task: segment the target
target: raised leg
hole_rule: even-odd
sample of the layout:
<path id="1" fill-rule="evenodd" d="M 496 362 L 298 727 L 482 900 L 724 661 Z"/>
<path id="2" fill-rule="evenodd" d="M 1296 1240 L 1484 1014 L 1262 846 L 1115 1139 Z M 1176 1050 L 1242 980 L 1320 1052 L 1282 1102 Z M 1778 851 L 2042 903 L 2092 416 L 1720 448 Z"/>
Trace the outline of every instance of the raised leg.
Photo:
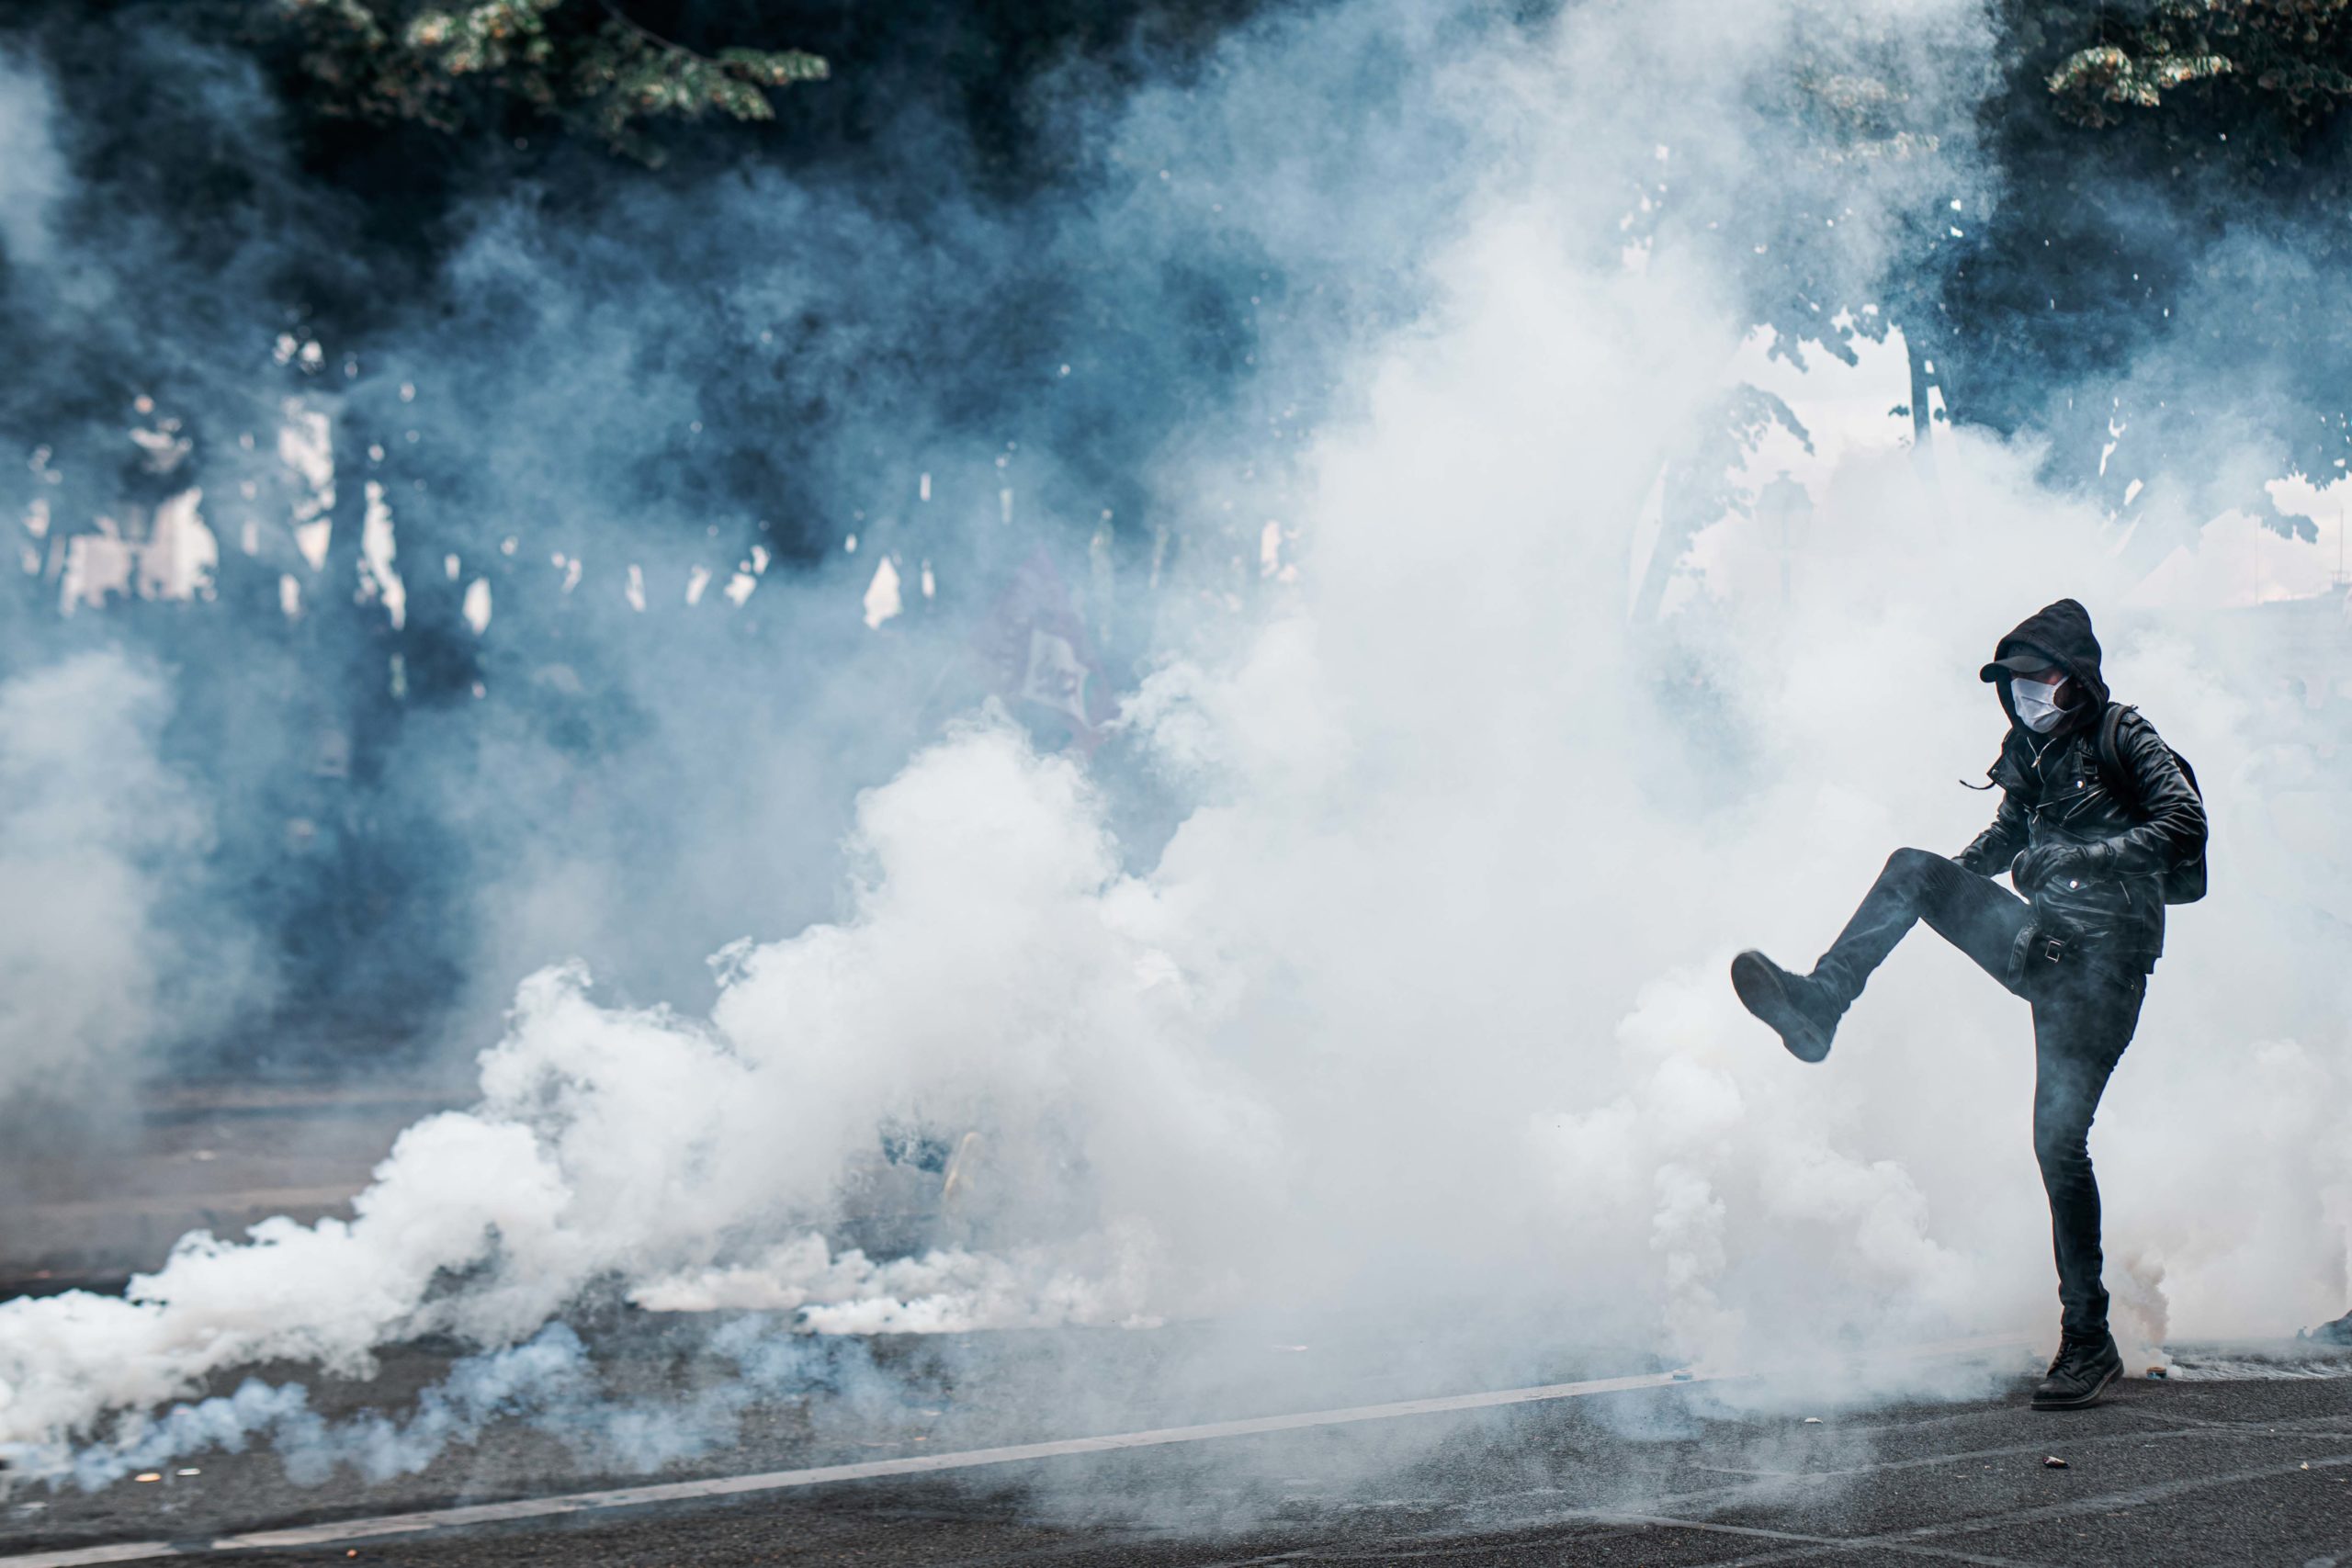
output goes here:
<path id="1" fill-rule="evenodd" d="M 1916 923 L 1924 920 L 1993 976 L 2015 990 L 2012 963 L 2020 937 L 2033 917 L 2028 902 L 1944 855 L 1907 847 L 1895 851 L 1842 932 L 1812 970 L 1840 1012 L 1859 996 L 1869 977 Z"/>

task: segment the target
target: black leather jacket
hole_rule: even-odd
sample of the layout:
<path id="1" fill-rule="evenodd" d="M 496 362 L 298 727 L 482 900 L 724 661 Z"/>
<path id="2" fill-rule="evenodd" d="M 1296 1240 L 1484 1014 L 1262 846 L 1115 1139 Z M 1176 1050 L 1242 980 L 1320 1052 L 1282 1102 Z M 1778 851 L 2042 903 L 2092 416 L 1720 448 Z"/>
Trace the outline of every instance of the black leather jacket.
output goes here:
<path id="1" fill-rule="evenodd" d="M 2099 768 L 2098 722 L 2082 723 L 2047 737 L 2013 726 L 1988 776 L 2006 792 L 1993 822 L 1958 858 L 1963 867 L 1990 877 L 2003 874 L 2019 851 L 2048 841 L 2086 846 L 2093 863 L 2070 877 L 2060 877 L 2029 894 L 2037 911 L 2104 956 L 2143 971 L 2152 968 L 2163 947 L 2165 911 L 2159 880 L 2167 869 L 2203 847 L 2207 828 L 2202 804 L 2153 726 L 2132 712 L 2122 719 L 2116 747 L 2132 784 L 2131 799 L 2118 799 Z"/>

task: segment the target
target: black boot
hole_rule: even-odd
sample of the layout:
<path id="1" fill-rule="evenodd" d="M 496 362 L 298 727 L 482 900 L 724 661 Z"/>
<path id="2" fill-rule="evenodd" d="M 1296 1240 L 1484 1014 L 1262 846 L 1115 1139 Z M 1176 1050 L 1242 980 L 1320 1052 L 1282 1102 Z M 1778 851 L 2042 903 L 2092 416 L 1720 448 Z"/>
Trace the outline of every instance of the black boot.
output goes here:
<path id="1" fill-rule="evenodd" d="M 1780 1033 L 1788 1050 L 1800 1060 L 1815 1064 L 1826 1058 L 1843 1007 L 1822 979 L 1788 972 L 1755 950 L 1739 953 L 1731 964 L 1731 979 L 1738 998 L 1747 1009 Z"/>
<path id="2" fill-rule="evenodd" d="M 2120 1354 L 2110 1334 L 2103 1330 L 2095 1337 L 2066 1337 L 2045 1378 L 2033 1392 L 2031 1405 L 2035 1410 L 2064 1410 L 2087 1408 L 2099 1403 L 2109 1386 L 2121 1377 L 2122 1369 Z"/>

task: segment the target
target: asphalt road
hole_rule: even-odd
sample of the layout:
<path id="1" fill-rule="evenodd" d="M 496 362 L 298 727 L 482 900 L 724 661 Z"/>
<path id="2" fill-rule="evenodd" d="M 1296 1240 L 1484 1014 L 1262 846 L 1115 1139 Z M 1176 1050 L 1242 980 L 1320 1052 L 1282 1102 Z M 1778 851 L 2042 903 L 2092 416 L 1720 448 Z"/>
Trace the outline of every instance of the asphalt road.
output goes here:
<path id="1" fill-rule="evenodd" d="M 160 1268 L 178 1237 L 196 1229 L 231 1236 L 270 1216 L 286 1215 L 306 1224 L 328 1214 L 342 1215 L 401 1130 L 424 1116 L 469 1099 L 464 1085 L 444 1077 L 383 1081 L 153 1083 L 107 1098 L 59 1101 L 17 1100 L 0 1107 L 0 1295 L 40 1294 L 72 1287 L 116 1291 L 130 1274 Z"/>
<path id="2" fill-rule="evenodd" d="M 2352 1355 L 2275 1346 L 2260 1352 L 2184 1351 L 2171 1381 L 2129 1381 L 2103 1408 L 2067 1416 L 2031 1413 L 2018 1380 L 1983 1397 L 1802 1416 L 1739 1411 L 1734 1385 L 1691 1384 L 966 1468 L 932 1475 L 787 1486 L 742 1495 L 243 1551 L 212 1544 L 243 1529 L 640 1482 L 541 1429 L 499 1428 L 391 1483 L 292 1486 L 271 1454 L 190 1458 L 201 1475 L 83 1494 L 19 1490 L 10 1500 L 0 1552 L 41 1555 L 112 1541 L 174 1542 L 215 1562 L 481 1564 L 1159 1564 L 1405 1561 L 1461 1564 L 2259 1563 L 2352 1568 Z M 662 1472 L 663 1479 L 973 1449 L 953 1402 L 997 1404 L 1054 1363 L 1094 1354 L 1040 1337 L 1020 1356 L 959 1380 L 946 1359 L 900 1371 L 912 1397 L 883 1407 L 835 1396 L 755 1412 L 726 1448 Z M 1018 1416 L 1034 1438 L 1114 1429 L 1080 1420 L 1056 1431 L 1050 1401 Z M 677 1393 L 692 1358 L 639 1356 L 648 1380 Z M 386 1374 L 413 1385 L 433 1376 L 429 1356 Z M 1254 1395 L 1260 1412 L 1282 1408 L 1278 1378 Z M 1203 1397 L 1227 1406 L 1250 1396 L 1239 1382 Z M 927 1379 L 944 1390 L 945 1409 L 914 1403 Z"/>

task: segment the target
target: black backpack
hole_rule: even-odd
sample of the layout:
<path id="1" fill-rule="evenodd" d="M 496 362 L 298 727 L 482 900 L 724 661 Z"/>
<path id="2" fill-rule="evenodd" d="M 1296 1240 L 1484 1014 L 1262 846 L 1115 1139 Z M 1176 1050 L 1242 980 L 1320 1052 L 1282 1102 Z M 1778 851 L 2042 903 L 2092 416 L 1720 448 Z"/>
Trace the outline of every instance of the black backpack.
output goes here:
<path id="1" fill-rule="evenodd" d="M 2123 764 L 2120 749 L 2120 731 L 2124 718 L 2137 711 L 2135 707 L 2110 702 L 2102 719 L 2098 738 L 2098 761 L 2109 790 L 2120 801 L 2136 803 L 2137 784 Z M 2202 899 L 2207 891 L 2207 863 L 2202 844 L 2193 857 L 2177 863 L 2162 874 L 2161 892 L 2165 904 L 2188 904 Z M 2204 796 L 2189 761 L 2166 742 L 2166 747 L 2200 804 Z"/>

